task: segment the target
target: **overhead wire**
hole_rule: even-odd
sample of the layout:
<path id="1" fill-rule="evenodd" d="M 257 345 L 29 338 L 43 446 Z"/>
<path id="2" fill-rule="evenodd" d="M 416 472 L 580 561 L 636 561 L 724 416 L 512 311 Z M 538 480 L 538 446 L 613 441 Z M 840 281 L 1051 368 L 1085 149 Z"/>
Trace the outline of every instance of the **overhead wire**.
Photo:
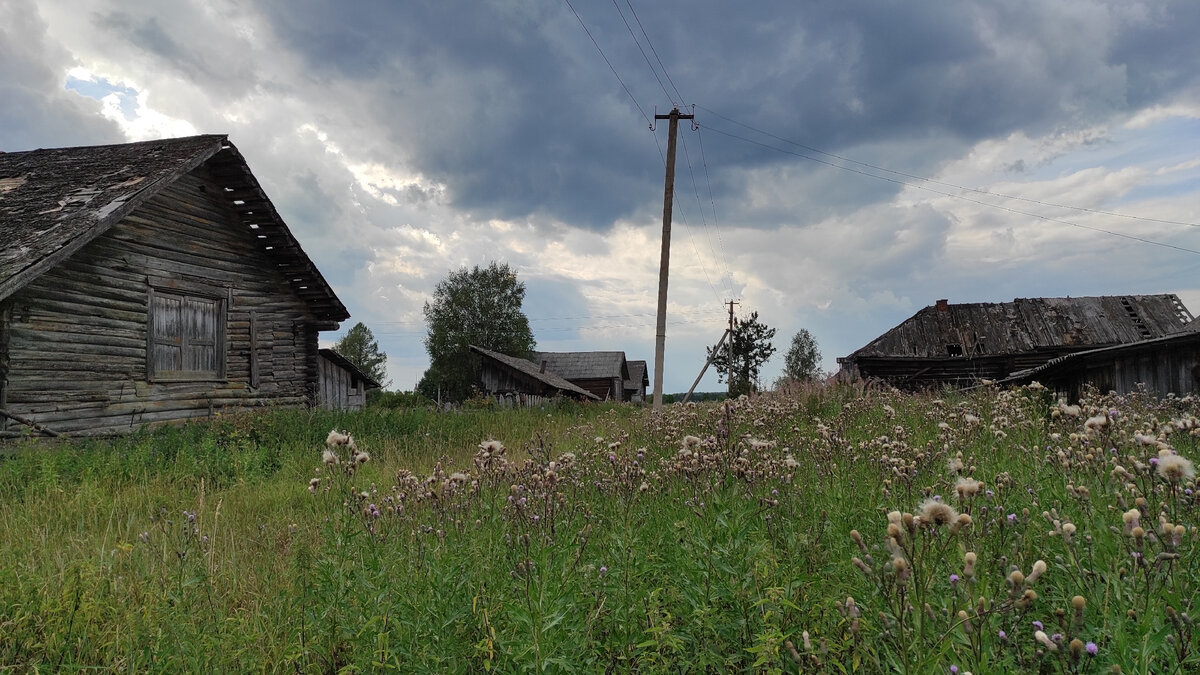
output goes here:
<path id="1" fill-rule="evenodd" d="M 681 144 L 684 150 L 685 160 L 688 166 L 693 192 L 695 195 L 698 208 L 701 218 L 701 222 L 706 234 L 709 246 L 709 250 L 712 255 L 714 263 L 720 260 L 717 255 L 712 243 L 712 238 L 707 219 L 702 202 L 698 186 L 696 182 L 694 167 L 691 161 L 690 154 L 685 138 L 681 138 Z M 733 293 L 732 286 L 726 280 L 726 289 L 729 293 L 728 297 L 732 297 Z M 728 266 L 726 262 L 725 267 L 728 273 Z"/>
<path id="2" fill-rule="evenodd" d="M 908 181 L 882 176 L 771 145 L 747 138 L 713 127 L 706 127 L 715 132 L 739 140 L 766 148 L 853 173 L 929 192 L 935 194 L 1050 222 L 1054 222 L 1144 243 L 1194 254 L 1200 255 L 1200 251 L 1136 236 L 1095 227 L 1034 213 L 939 190 Z"/>
<path id="3" fill-rule="evenodd" d="M 613 4 L 630 34 L 651 71 L 668 100 L 672 99 L 671 93 L 667 89 L 647 55 L 641 44 L 638 40 L 620 7 L 617 0 L 613 0 Z"/>
<path id="4" fill-rule="evenodd" d="M 648 35 L 641 21 L 631 3 L 630 0 L 626 0 L 626 4 L 629 8 L 645 39 L 661 69 L 678 98 L 676 99 L 681 105 L 684 100 L 684 97 L 674 83 Z M 668 99 L 672 98 L 668 94 Z"/>
<path id="5" fill-rule="evenodd" d="M 612 72 L 639 112 L 651 127 L 653 123 L 642 107 L 634 96 L 602 49 L 582 18 L 573 6 L 569 0 L 563 0 L 570 9 Z"/>

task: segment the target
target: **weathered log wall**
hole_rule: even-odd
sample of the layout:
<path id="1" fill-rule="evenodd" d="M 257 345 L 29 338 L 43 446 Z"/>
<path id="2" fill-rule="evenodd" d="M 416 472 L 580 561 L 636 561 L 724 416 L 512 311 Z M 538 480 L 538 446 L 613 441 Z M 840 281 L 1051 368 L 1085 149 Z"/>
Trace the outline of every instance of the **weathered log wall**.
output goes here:
<path id="1" fill-rule="evenodd" d="M 220 409 L 268 404 L 299 405 L 316 401 L 317 363 L 317 330 L 311 311 L 268 257 L 253 232 L 237 222 L 221 190 L 202 167 L 164 189 L 96 240 L 13 295 L 8 303 L 8 321 L 0 325 L 0 375 L 0 391 L 9 410 L 56 430 L 86 433 L 117 433 L 143 424 L 207 416 Z M 193 381 L 152 381 L 147 370 L 148 297 L 151 290 L 222 298 L 226 308 L 224 377 Z"/>

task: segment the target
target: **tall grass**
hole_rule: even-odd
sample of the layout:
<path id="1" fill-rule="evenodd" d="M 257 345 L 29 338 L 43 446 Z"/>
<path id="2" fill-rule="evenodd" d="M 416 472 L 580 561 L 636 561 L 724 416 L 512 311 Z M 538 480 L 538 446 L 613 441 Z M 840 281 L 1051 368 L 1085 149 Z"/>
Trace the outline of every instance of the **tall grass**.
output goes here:
<path id="1" fill-rule="evenodd" d="M 1200 507 L 1188 458 L 1196 455 L 1195 401 L 1092 396 L 1080 407 L 1060 405 L 1039 388 L 919 397 L 849 388 L 817 388 L 716 404 L 672 406 L 658 416 L 643 408 L 594 406 L 463 414 L 400 411 L 345 413 L 269 410 L 106 441 L 19 444 L 0 459 L 0 668 L 161 671 L 332 671 L 946 672 L 1191 672 L 1200 666 L 1192 624 L 1200 570 L 1194 547 Z M 329 429 L 351 431 L 352 444 Z"/>

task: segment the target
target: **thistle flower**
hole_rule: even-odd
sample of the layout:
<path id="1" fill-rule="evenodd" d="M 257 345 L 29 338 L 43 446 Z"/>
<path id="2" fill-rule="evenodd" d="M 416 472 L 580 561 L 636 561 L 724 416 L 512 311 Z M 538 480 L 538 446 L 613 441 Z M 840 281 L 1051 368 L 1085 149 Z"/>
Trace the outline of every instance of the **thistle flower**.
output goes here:
<path id="1" fill-rule="evenodd" d="M 935 499 L 931 498 L 924 501 L 921 505 L 919 515 L 921 522 L 944 526 L 954 523 L 958 520 L 958 515 L 952 507 Z"/>
<path id="2" fill-rule="evenodd" d="M 1058 647 L 1043 630 L 1037 630 L 1034 635 L 1035 639 L 1050 651 L 1057 651 Z"/>
<path id="3" fill-rule="evenodd" d="M 1040 576 L 1045 573 L 1047 569 L 1047 565 L 1044 560 L 1039 559 L 1034 564 L 1030 574 L 1026 579 L 1026 583 L 1035 583 Z"/>
<path id="4" fill-rule="evenodd" d="M 976 497 L 984 485 L 981 481 L 971 478 L 960 476 L 956 481 L 955 488 L 957 493 L 960 498 L 969 498 Z"/>
<path id="5" fill-rule="evenodd" d="M 1195 470 L 1192 462 L 1179 454 L 1166 454 L 1160 456 L 1157 469 L 1159 476 L 1172 483 L 1179 483 L 1188 481 L 1195 477 Z"/>
<path id="6" fill-rule="evenodd" d="M 332 450 L 327 448 L 322 452 L 322 462 L 327 465 L 335 465 L 339 463 L 338 455 Z"/>
<path id="7" fill-rule="evenodd" d="M 354 455 L 353 459 L 356 464 L 362 464 L 367 462 L 371 459 L 368 453 L 364 451 L 359 451 Z"/>

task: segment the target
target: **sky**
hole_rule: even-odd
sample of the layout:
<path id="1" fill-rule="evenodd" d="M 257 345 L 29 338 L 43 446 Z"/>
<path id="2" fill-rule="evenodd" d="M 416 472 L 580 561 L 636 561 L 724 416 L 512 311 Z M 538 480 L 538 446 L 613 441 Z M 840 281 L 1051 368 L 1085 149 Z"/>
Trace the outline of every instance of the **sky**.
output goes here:
<path id="1" fill-rule="evenodd" d="M 353 315 L 341 330 L 365 322 L 387 354 L 392 389 L 412 390 L 428 364 L 422 307 L 449 271 L 496 261 L 510 264 L 528 288 L 524 306 L 541 351 L 618 350 L 653 363 L 668 124 L 654 119 L 677 105 L 696 122 L 680 124 L 673 217 L 664 390 L 686 391 L 727 324 L 728 301 L 775 329 L 778 352 L 761 373 L 766 385 L 778 378 L 793 334 L 805 328 L 816 338 L 825 368 L 933 302 L 1007 302 L 1019 297 L 1178 293 L 1194 313 L 1200 307 L 1200 3 L 1190 0 L 813 0 L 659 2 L 582 0 L 173 0 L 0 0 L 0 151 L 101 144 L 205 133 L 228 134 L 299 241 Z M 710 369 L 699 390 L 723 389 Z"/>

